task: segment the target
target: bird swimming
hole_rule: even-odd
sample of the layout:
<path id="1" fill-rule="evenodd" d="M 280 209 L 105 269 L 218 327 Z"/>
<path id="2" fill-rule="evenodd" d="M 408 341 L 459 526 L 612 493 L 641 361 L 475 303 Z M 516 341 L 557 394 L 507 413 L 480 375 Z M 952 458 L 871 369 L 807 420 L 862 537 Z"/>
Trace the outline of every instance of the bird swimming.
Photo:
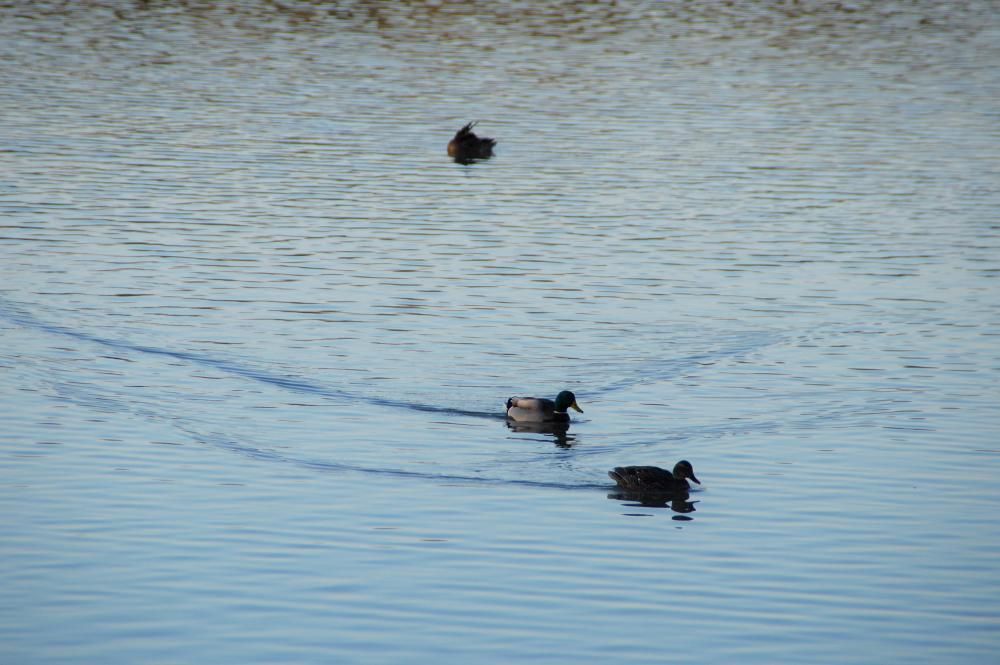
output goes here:
<path id="1" fill-rule="evenodd" d="M 471 130 L 479 121 L 475 121 L 467 124 L 460 129 L 448 144 L 446 152 L 458 162 L 469 162 L 476 159 L 486 159 L 493 155 L 492 149 L 496 144 L 496 140 L 488 137 L 479 137 Z"/>
<path id="2" fill-rule="evenodd" d="M 511 397 L 506 401 L 507 417 L 517 422 L 569 422 L 569 416 L 566 409 L 572 408 L 578 412 L 583 413 L 582 409 L 577 404 L 575 395 L 571 391 L 565 390 L 559 393 L 554 400 L 531 397 Z"/>
<path id="3" fill-rule="evenodd" d="M 674 494 L 687 493 L 690 487 L 686 479 L 690 478 L 694 483 L 701 484 L 695 475 L 691 463 L 685 460 L 680 460 L 674 467 L 672 472 L 655 466 L 637 466 L 617 467 L 608 472 L 609 477 L 615 481 L 619 487 L 630 492 L 649 494 Z"/>

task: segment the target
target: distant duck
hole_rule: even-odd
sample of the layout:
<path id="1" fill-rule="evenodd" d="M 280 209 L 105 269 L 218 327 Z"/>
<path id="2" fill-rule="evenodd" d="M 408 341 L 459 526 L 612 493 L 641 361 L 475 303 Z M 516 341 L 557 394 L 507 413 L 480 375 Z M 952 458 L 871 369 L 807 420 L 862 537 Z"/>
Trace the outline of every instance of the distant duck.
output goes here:
<path id="1" fill-rule="evenodd" d="M 565 390 L 558 394 L 554 400 L 531 397 L 510 397 L 507 401 L 507 417 L 518 422 L 569 422 L 569 416 L 566 409 L 571 408 L 583 414 L 583 410 L 577 405 L 575 395 L 571 391 Z"/>
<path id="2" fill-rule="evenodd" d="M 477 159 L 485 159 L 492 156 L 496 140 L 492 138 L 478 136 L 471 130 L 478 122 L 474 121 L 469 123 L 460 129 L 448 144 L 447 149 L 448 155 L 460 162 L 467 162 Z"/>
<path id="3" fill-rule="evenodd" d="M 615 481 L 619 487 L 630 492 L 649 494 L 671 494 L 686 493 L 690 487 L 686 479 L 689 478 L 696 483 L 701 484 L 693 472 L 693 466 L 687 460 L 681 460 L 674 467 L 672 472 L 653 466 L 639 466 L 617 467 L 608 472 L 609 477 Z"/>

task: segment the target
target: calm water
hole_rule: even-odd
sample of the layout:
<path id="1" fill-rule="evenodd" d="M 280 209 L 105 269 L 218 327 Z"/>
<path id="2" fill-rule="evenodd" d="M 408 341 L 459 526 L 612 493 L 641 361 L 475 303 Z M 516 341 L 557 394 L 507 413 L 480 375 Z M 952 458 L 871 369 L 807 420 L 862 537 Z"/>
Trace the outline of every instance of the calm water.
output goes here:
<path id="1" fill-rule="evenodd" d="M 8 4 L 0 8 L 0 516 L 0 660 L 4 663 L 501 662 L 994 663 L 1000 640 L 1000 14 L 995 3 L 573 5 L 332 5 L 260 2 L 220 11 L 168 3 Z M 669 465 L 687 457 L 704 483 L 688 513 L 611 498 L 606 469 L 625 464 Z M 584 408 L 565 435 L 508 429 L 501 412 L 509 394 L 551 395 L 570 387 Z M 499 142 L 496 158 L 466 167 L 449 161 L 444 146 L 459 125 L 472 120 Z"/>

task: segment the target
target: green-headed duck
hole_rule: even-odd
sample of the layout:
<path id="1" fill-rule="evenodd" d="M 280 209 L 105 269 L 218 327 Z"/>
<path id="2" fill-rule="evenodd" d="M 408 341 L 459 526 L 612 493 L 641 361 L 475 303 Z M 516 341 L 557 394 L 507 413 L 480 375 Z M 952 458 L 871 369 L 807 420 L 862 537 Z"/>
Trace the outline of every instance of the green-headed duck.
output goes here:
<path id="1" fill-rule="evenodd" d="M 517 422 L 569 422 L 569 417 L 567 409 L 571 408 L 582 414 L 583 410 L 577 405 L 575 396 L 571 391 L 565 390 L 558 394 L 554 400 L 531 397 L 512 397 L 507 400 L 507 417 Z"/>

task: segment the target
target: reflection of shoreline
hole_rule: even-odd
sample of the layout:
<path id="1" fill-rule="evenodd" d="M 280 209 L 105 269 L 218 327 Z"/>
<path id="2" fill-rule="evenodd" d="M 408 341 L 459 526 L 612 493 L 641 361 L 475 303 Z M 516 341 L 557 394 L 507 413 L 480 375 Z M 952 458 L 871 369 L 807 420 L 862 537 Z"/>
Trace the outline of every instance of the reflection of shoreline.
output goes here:
<path id="1" fill-rule="evenodd" d="M 571 423 L 567 422 L 521 422 L 508 418 L 506 422 L 507 427 L 512 431 L 520 433 L 530 433 L 547 434 L 552 435 L 554 444 L 559 447 L 564 448 L 570 448 L 576 443 L 576 435 L 567 434 Z"/>
<path id="2" fill-rule="evenodd" d="M 621 47 L 637 52 L 684 39 L 694 39 L 702 48 L 706 42 L 725 45 L 717 54 L 727 58 L 732 40 L 742 40 L 767 50 L 776 49 L 841 61 L 858 52 L 866 59 L 871 51 L 898 53 L 900 49 L 919 49 L 931 38 L 951 37 L 969 40 L 991 25 L 994 10 L 990 2 L 957 10 L 954 3 L 917 2 L 894 11 L 890 22 L 879 3 L 869 0 L 847 3 L 810 2 L 749 4 L 746 11 L 720 8 L 717 3 L 600 3 L 558 2 L 534 7 L 482 1 L 447 3 L 425 0 L 390 3 L 363 0 L 332 8 L 301 3 L 284 3 L 253 0 L 240 3 L 123 3 L 114 11 L 118 24 L 146 24 L 160 15 L 175 23 L 186 18 L 214 38 L 220 27 L 230 27 L 235 14 L 239 31 L 266 39 L 291 33 L 312 33 L 326 37 L 334 32 L 378 35 L 380 40 L 424 44 L 430 39 L 460 45 L 497 47 L 512 40 L 563 40 L 580 43 L 608 41 L 627 36 Z M 92 17 L 104 17 L 88 3 L 67 3 L 59 10 L 67 27 Z M 468 69 L 468 62 L 456 58 L 450 68 Z M 712 62 L 702 54 L 691 61 L 700 65 Z M 909 16 L 912 26 L 903 28 L 899 20 Z M 674 57 L 681 57 L 688 51 L 678 46 Z M 25 12 L 14 2 L 15 12 Z"/>

